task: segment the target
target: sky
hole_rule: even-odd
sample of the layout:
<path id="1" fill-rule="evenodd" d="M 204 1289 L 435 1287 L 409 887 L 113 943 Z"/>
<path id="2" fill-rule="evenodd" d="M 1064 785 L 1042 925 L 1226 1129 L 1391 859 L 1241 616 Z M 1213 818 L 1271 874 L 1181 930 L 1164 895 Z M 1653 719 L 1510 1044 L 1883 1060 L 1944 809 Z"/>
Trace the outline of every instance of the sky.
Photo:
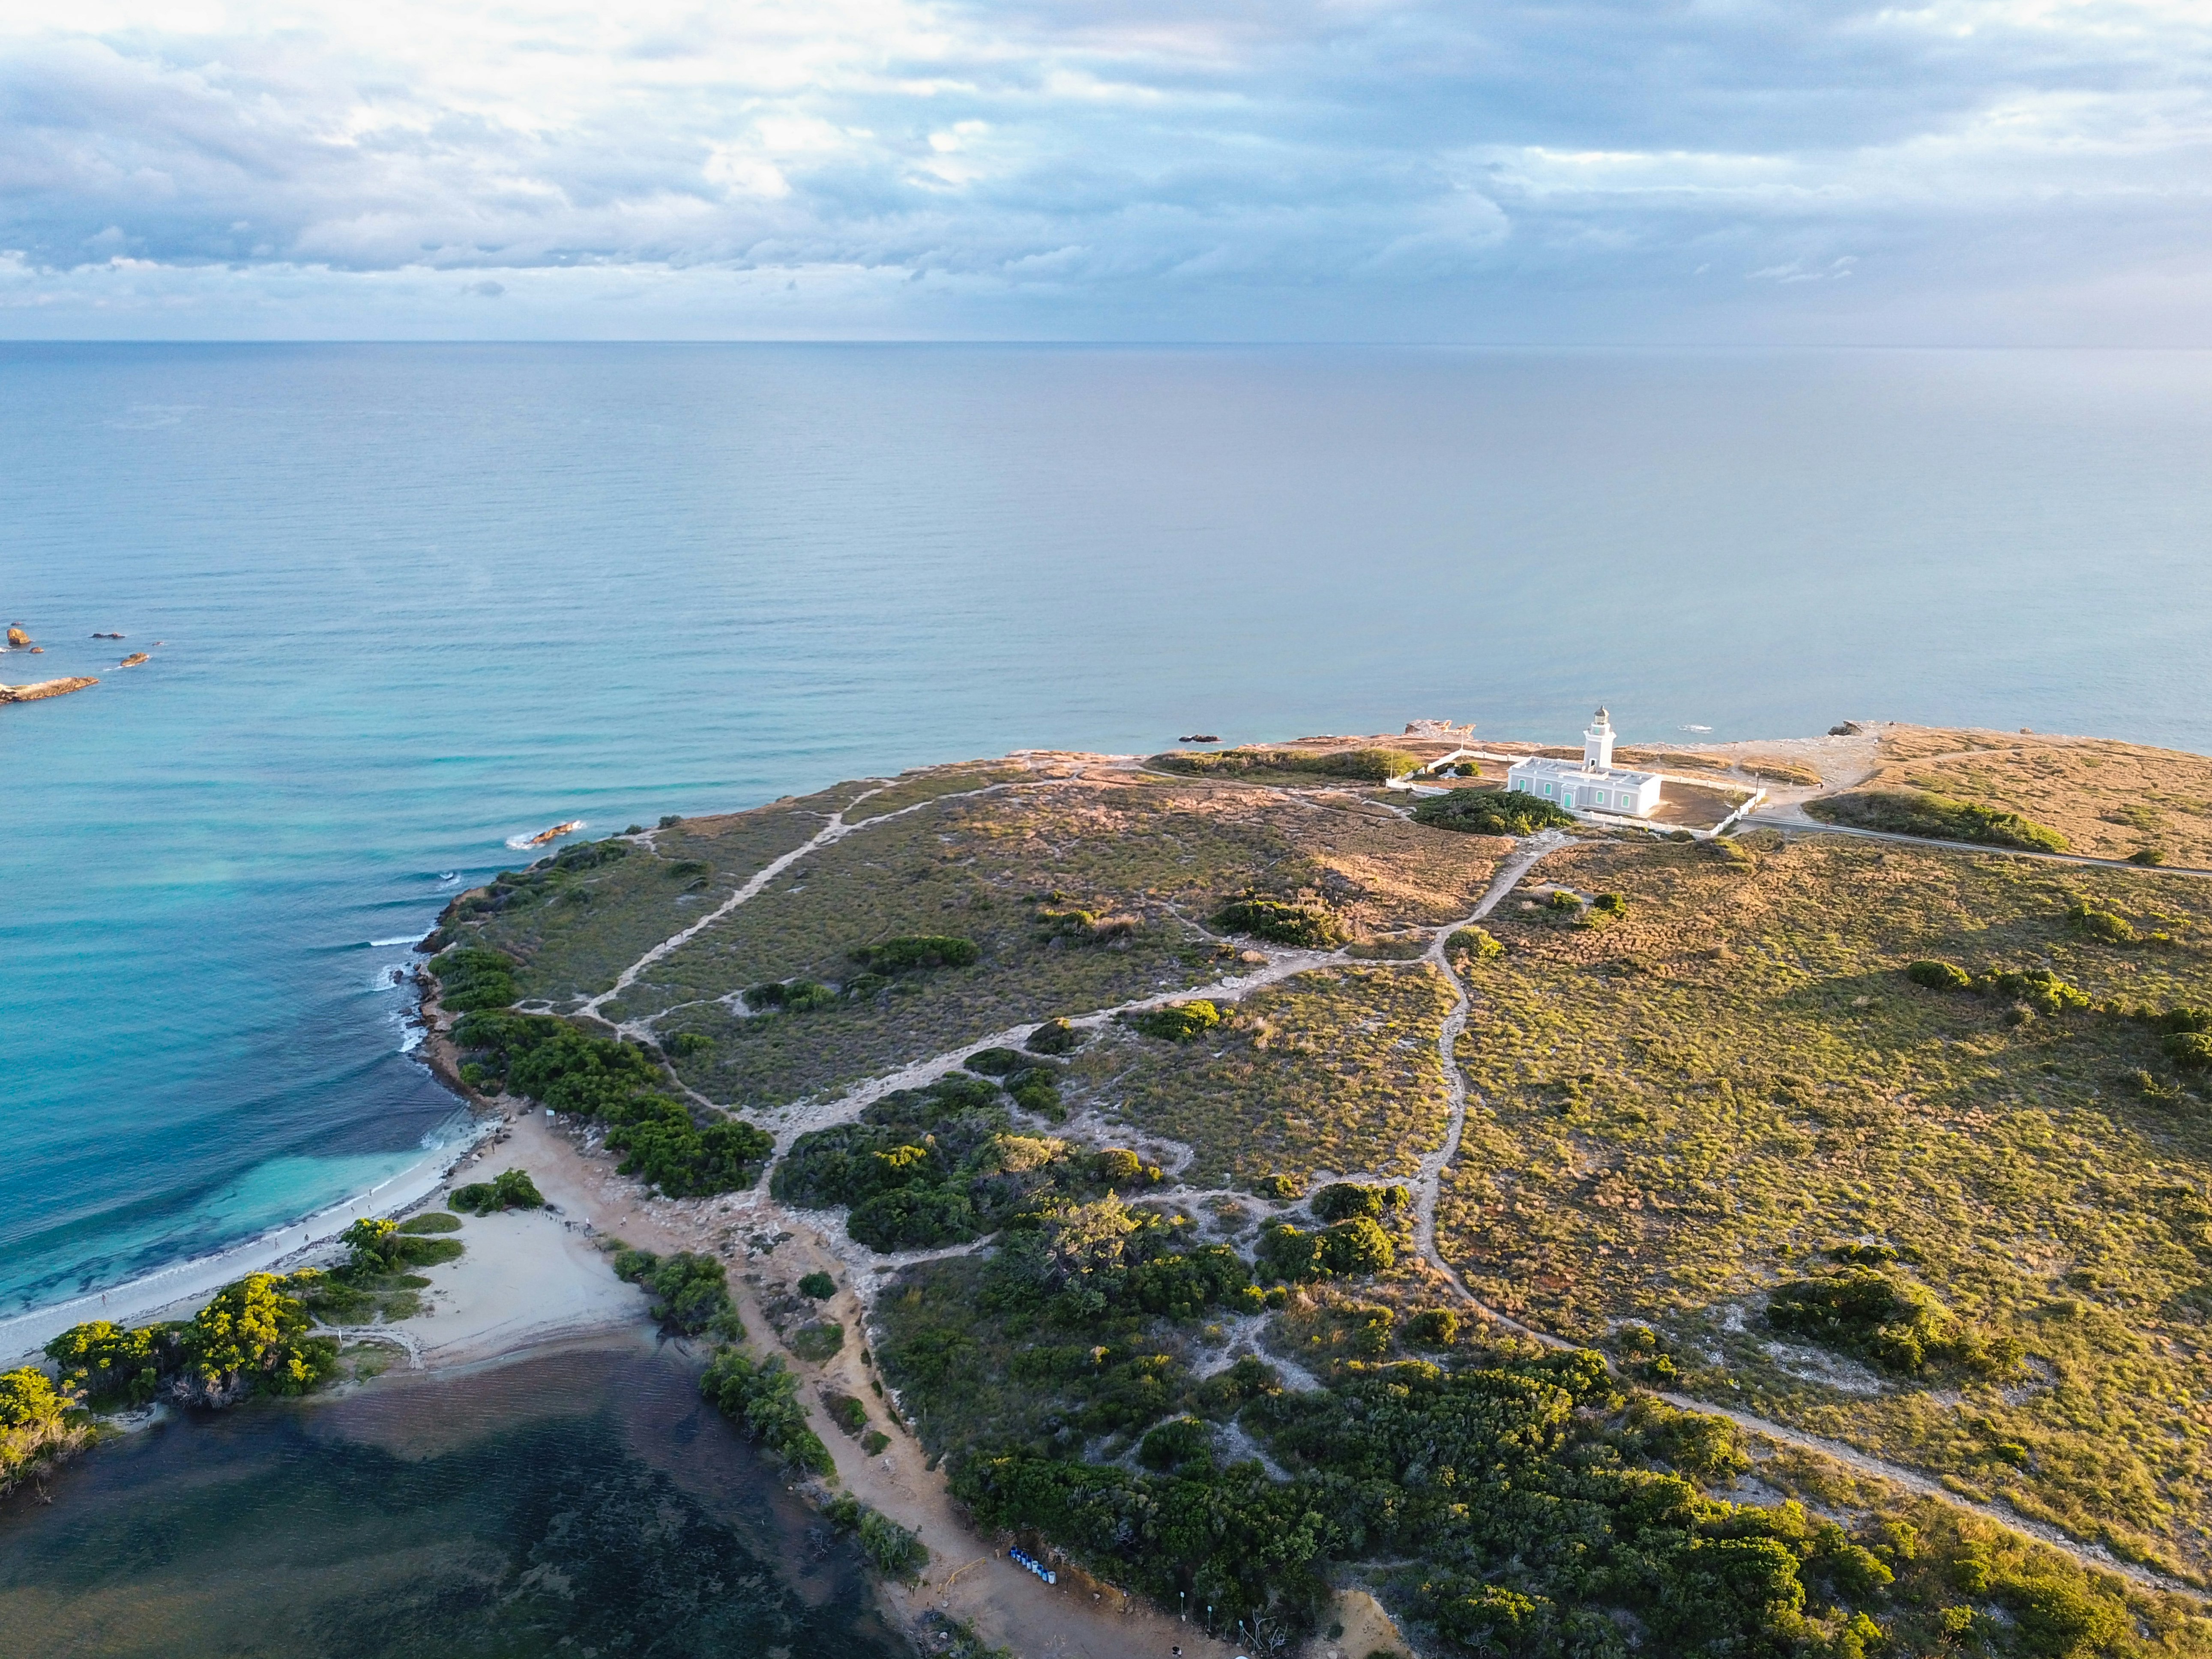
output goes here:
<path id="1" fill-rule="evenodd" d="M 1949 0 L 1892 6 L 1837 0 L 1435 3 L 1435 0 L 640 0 L 611 9 L 416 0 L 291 4 L 0 0 L 0 337 L 1270 339 L 1527 343 L 2212 345 L 2212 0 Z"/>

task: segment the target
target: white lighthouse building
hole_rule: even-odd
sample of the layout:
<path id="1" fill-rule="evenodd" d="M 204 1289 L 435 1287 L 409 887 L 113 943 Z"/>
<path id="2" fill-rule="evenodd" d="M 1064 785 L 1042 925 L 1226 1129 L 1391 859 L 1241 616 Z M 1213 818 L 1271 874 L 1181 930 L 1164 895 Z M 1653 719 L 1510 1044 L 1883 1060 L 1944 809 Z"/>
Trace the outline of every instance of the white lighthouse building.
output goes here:
<path id="1" fill-rule="evenodd" d="M 1568 809 L 1639 817 L 1649 817 L 1660 805 L 1662 780 L 1657 774 L 1615 768 L 1612 765 L 1615 735 L 1607 709 L 1600 707 L 1585 734 L 1581 762 L 1535 757 L 1516 763 L 1509 770 L 1507 788 L 1539 795 Z"/>

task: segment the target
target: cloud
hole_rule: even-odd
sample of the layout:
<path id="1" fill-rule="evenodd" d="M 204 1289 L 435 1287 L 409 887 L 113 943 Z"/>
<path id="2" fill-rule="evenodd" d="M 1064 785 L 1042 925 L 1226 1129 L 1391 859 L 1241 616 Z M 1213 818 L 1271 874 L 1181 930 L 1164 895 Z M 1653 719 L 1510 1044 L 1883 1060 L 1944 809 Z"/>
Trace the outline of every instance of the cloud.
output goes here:
<path id="1" fill-rule="evenodd" d="M 1414 337 L 1480 326 L 1507 337 L 1813 338 L 2017 329 L 2027 337 L 2212 338 L 2212 303 L 2190 283 L 2212 228 L 2212 18 L 2200 5 L 2092 0 L 1932 0 L 1932 3 L 1403 0 L 742 0 L 712 11 L 655 0 L 615 10 L 396 0 L 377 7 L 15 0 L 0 19 L 0 326 L 330 329 L 483 330 L 495 313 L 538 331 L 665 325 L 657 298 L 680 290 L 726 331 Z M 451 309 L 501 289 L 502 307 Z"/>

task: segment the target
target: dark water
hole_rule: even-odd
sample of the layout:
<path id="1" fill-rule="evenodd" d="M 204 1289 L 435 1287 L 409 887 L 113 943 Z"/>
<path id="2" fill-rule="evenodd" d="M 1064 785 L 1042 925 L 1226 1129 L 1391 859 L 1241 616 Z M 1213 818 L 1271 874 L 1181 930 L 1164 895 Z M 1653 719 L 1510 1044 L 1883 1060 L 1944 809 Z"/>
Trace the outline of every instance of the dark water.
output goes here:
<path id="1" fill-rule="evenodd" d="M 1452 716 L 1495 735 L 1571 740 L 1601 701 L 1632 742 L 1709 726 L 1717 738 L 1807 732 L 1851 716 L 2085 731 L 2212 750 L 2212 354 L 2139 352 L 1579 352 L 841 347 L 35 347 L 0 345 L 0 605 L 48 641 L 46 655 L 0 657 L 0 680 L 98 672 L 94 690 L 0 712 L 6 819 L 0 852 L 0 1314 L 110 1286 L 278 1224 L 383 1180 L 441 1132 L 453 1104 L 403 1053 L 407 995 L 390 975 L 458 885 L 519 859 L 506 838 L 574 817 L 599 833 L 666 812 L 738 807 L 854 775 L 1030 744 L 1148 750 L 1192 731 L 1263 739 Z M 117 672 L 118 653 L 160 641 L 149 665 Z"/>
<path id="2" fill-rule="evenodd" d="M 432 1382 L 377 1389 L 341 1401 L 260 1404 L 166 1426 L 85 1457 L 56 1480 L 52 1504 L 0 1504 L 0 1656 L 138 1656 L 164 1659 L 442 1659 L 453 1655 L 878 1659 L 908 1651 L 875 1618 L 862 1565 L 849 1547 L 822 1549 L 814 1519 L 766 1464 L 696 1398 L 694 1372 L 673 1358 L 629 1350 L 572 1352 Z"/>

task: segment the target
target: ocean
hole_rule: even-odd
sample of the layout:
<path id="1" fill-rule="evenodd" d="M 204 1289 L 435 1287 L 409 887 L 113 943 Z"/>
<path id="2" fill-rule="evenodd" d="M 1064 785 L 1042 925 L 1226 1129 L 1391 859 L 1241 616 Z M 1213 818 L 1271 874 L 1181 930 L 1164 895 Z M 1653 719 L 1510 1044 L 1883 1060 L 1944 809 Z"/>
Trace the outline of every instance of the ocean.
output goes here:
<path id="1" fill-rule="evenodd" d="M 599 834 L 669 813 L 739 807 L 845 777 L 1033 744 L 1143 751 L 1200 730 L 1241 739 L 1395 729 L 1415 716 L 1473 720 L 1488 735 L 1569 739 L 1602 702 L 1626 737 L 1799 735 L 1850 717 L 2034 726 L 2212 749 L 2202 672 L 2212 627 L 2212 356 L 2181 352 L 1651 352 L 896 346 L 0 346 L 0 606 L 46 648 L 0 658 L 0 681 L 99 672 L 88 693 L 0 710 L 7 827 L 0 861 L 0 1315 L 103 1291 L 374 1187 L 460 1129 L 452 1103 L 407 1055 L 407 948 L 460 886 L 525 859 L 510 839 L 574 817 Z"/>

